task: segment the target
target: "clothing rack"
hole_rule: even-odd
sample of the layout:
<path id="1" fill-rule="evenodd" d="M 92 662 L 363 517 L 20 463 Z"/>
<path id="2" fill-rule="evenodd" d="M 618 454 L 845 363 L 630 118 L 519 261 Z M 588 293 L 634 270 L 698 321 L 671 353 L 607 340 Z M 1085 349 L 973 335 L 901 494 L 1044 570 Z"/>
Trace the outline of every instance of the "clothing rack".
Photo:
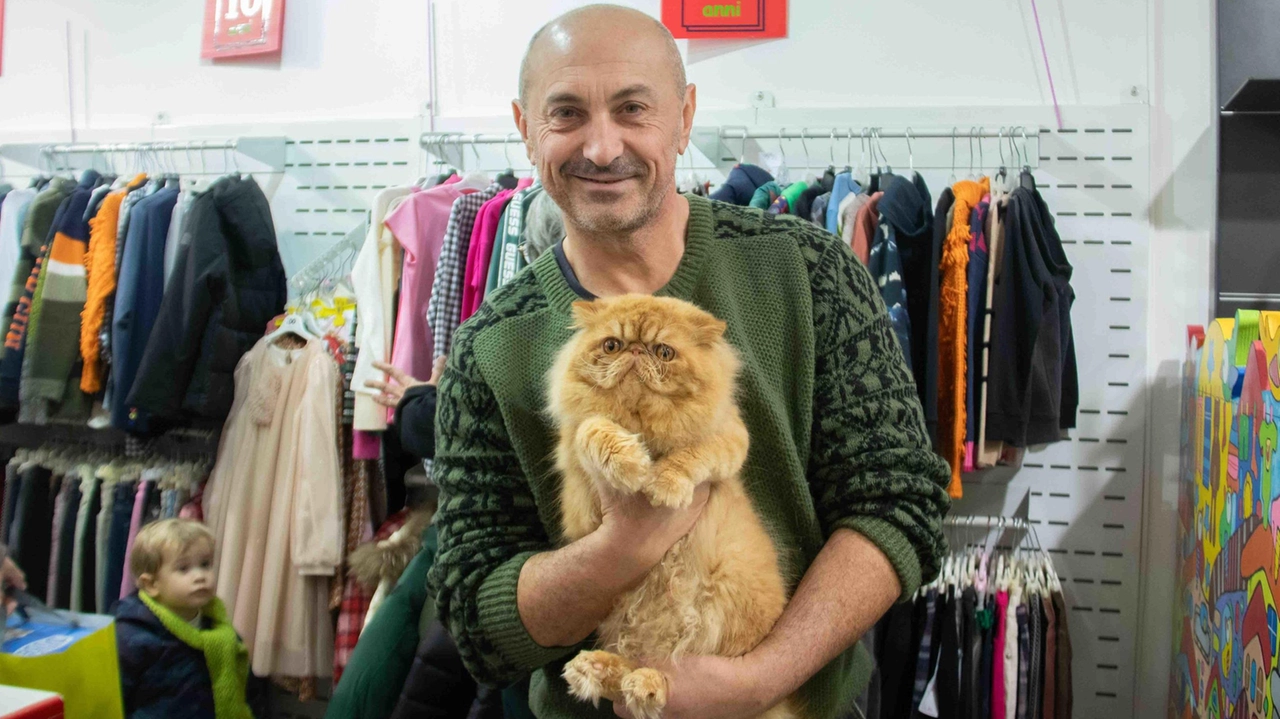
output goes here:
<path id="1" fill-rule="evenodd" d="M 965 528 L 1010 529 L 1026 532 L 1031 530 L 1031 526 L 1025 519 L 1018 517 L 992 516 L 981 515 L 949 515 L 944 520 L 944 525 L 948 526 Z"/>
<path id="2" fill-rule="evenodd" d="M 788 141 L 799 141 L 803 149 L 804 165 L 791 164 L 794 170 L 853 163 L 857 156 L 873 165 L 897 164 L 914 169 L 937 169 L 966 167 L 990 167 L 999 156 L 1001 166 L 1038 168 L 1040 160 L 1040 128 L 1023 126 L 934 128 L 919 130 L 908 127 L 889 129 L 878 126 L 767 126 L 722 125 L 693 127 L 690 143 L 719 170 L 726 172 L 749 155 L 749 140 L 772 151 L 772 141 L 777 143 L 777 151 L 785 160 Z M 482 157 L 479 147 L 500 145 L 508 167 L 513 167 L 511 147 L 523 144 L 519 133 L 428 132 L 420 136 L 419 147 L 441 159 L 438 164 L 445 164 L 454 157 L 460 165 L 468 165 L 468 148 L 476 164 L 483 166 L 494 153 Z M 891 162 L 882 143 L 885 139 L 905 141 L 906 157 Z M 982 140 L 998 140 L 998 152 L 990 152 Z M 923 141 L 919 148 L 914 145 L 916 140 Z M 898 155 L 903 148 L 896 148 L 893 154 Z M 916 163 L 918 148 L 920 162 Z"/>
<path id="3" fill-rule="evenodd" d="M 232 171 L 265 174 L 284 174 L 286 137 L 264 136 L 201 140 L 163 140 L 108 142 L 44 143 L 17 143 L 0 145 L 0 161 L 10 161 L 22 167 L 22 171 L 14 172 L 5 167 L 5 175 L 24 176 L 88 168 L 103 169 L 104 162 L 97 161 L 100 156 L 108 166 L 113 156 L 133 154 L 163 165 L 167 162 L 177 172 L 179 165 L 186 166 L 179 174 L 192 175 L 225 174 Z M 213 167 L 205 171 L 206 155 L 210 152 L 223 152 L 223 163 L 213 162 Z M 71 156 L 90 155 L 89 161 L 71 162 Z"/>

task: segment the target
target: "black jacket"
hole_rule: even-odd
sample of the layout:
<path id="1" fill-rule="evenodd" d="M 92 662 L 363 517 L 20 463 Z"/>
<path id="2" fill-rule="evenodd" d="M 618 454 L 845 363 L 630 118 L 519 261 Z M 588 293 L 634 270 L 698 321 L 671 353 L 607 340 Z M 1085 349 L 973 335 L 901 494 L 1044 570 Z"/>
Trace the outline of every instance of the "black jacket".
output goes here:
<path id="1" fill-rule="evenodd" d="M 399 433 L 401 446 L 407 451 L 420 459 L 432 459 L 434 455 L 434 427 L 437 399 L 436 386 L 423 384 L 414 386 L 406 390 L 395 410 L 394 423 Z"/>
<path id="2" fill-rule="evenodd" d="M 948 229 L 948 215 L 954 203 L 954 194 L 949 186 L 941 191 L 934 214 L 929 238 L 898 245 L 903 258 L 904 278 L 908 295 L 908 313 L 925 312 L 926 321 L 912 326 L 913 369 L 926 420 L 926 424 L 930 439 L 936 449 L 938 445 L 938 383 L 939 379 L 938 328 L 940 313 L 940 265 L 943 246 Z"/>
<path id="3" fill-rule="evenodd" d="M 483 685 L 477 685 L 462 663 L 455 644 L 440 622 L 436 619 L 428 629 L 422 640 L 391 719 L 503 719 L 502 691 Z"/>
<path id="4" fill-rule="evenodd" d="M 188 719 L 215 719 L 212 683 L 203 652 L 181 641 L 167 630 L 151 610 L 135 594 L 120 601 L 116 613 L 115 629 L 125 714 L 128 719 L 169 719 L 173 717 Z"/>
<path id="5" fill-rule="evenodd" d="M 988 377 L 987 438 L 1021 447 L 1058 441 L 1063 430 L 1074 426 L 1079 393 L 1069 312 L 1075 296 L 1069 284 L 1072 272 L 1050 214 L 1037 190 L 1019 187 L 1010 197 L 1006 216 L 1002 269 L 996 280 Z"/>
<path id="6" fill-rule="evenodd" d="M 148 430 L 146 418 L 167 424 L 189 414 L 220 422 L 229 411 L 234 395 L 234 372 L 239 359 L 263 335 L 268 322 L 283 310 L 286 299 L 286 281 L 267 198 L 253 178 L 227 177 L 196 198 L 189 209 L 182 233 L 183 247 L 154 325 L 135 382 L 126 402 L 144 418 L 134 426 L 141 431 Z"/>

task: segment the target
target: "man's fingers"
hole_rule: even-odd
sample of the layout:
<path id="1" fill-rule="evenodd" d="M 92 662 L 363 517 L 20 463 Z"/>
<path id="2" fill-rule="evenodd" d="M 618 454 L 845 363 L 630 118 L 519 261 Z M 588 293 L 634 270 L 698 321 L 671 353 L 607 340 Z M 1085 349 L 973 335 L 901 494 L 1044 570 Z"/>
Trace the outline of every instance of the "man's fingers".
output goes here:
<path id="1" fill-rule="evenodd" d="M 366 380 L 365 386 L 372 389 L 376 389 L 382 392 L 386 391 L 388 387 L 388 383 L 378 380 Z"/>
<path id="2" fill-rule="evenodd" d="M 398 399 L 385 394 L 374 395 L 374 400 L 376 403 L 389 408 L 395 408 L 399 404 Z"/>

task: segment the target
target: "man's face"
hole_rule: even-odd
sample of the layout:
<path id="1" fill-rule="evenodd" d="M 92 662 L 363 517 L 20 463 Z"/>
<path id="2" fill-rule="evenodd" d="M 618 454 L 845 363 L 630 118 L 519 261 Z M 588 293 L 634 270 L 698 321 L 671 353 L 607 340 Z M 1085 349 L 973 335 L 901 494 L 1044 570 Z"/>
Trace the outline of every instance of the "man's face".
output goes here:
<path id="1" fill-rule="evenodd" d="M 664 49 L 651 41 L 629 42 L 626 37 L 576 34 L 571 40 L 563 36 L 549 41 L 553 48 L 532 57 L 526 107 L 516 106 L 516 120 L 526 138 L 530 160 L 536 165 L 545 188 L 565 214 L 566 221 L 591 233 L 627 234 L 647 225 L 658 215 L 664 198 L 673 190 L 676 159 L 687 138 L 693 116 L 693 86 L 682 97 Z"/>

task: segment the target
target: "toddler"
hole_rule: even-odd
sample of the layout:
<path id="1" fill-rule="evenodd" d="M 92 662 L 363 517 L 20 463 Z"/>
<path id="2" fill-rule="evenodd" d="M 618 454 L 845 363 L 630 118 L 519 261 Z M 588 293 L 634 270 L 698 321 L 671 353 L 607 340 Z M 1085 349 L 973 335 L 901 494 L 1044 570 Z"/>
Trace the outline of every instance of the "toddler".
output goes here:
<path id="1" fill-rule="evenodd" d="M 135 538 L 130 567 L 139 590 L 120 602 L 116 615 L 116 633 L 125 713 L 131 719 L 183 717 L 194 719 L 253 719 L 245 699 L 249 664 L 248 653 L 227 617 L 223 604 L 214 594 L 214 537 L 205 525 L 186 519 L 167 519 L 144 526 Z"/>

